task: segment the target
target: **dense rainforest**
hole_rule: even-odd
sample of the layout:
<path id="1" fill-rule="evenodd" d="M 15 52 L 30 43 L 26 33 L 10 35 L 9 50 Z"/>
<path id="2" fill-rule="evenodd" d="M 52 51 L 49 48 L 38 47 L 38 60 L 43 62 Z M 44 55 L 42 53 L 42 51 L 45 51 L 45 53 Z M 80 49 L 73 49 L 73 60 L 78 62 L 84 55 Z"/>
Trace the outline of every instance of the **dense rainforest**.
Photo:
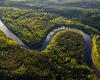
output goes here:
<path id="1" fill-rule="evenodd" d="M 19 1 L 13 0 L 3 0 L 5 1 L 0 0 L 0 19 L 7 28 L 8 29 L 21 40 L 24 44 L 28 46 L 27 48 L 23 46 L 20 45 L 17 40 L 14 40 L 7 36 L 3 30 L 4 25 L 3 27 L 0 22 L 0 80 L 99 80 L 100 78 L 100 10 L 100 6 L 96 6 L 100 3 L 100 1 L 98 0 L 92 2 L 87 0 L 88 1 L 78 0 L 69 0 L 71 1 L 64 0 L 58 1 L 60 0 L 46 0 L 48 1 L 40 0 L 17 0 Z M 52 37 L 51 41 L 49 43 L 44 49 L 40 50 L 37 50 L 42 46 L 44 45 L 44 41 L 50 39 L 50 37 Z M 90 54 L 90 58 L 91 62 L 86 61 L 86 55 L 88 56 L 88 54 Z M 60 28 L 61 27 L 65 27 L 68 29 L 62 28 L 61 30 L 57 31 L 56 30 Z M 8 31 L 6 29 L 6 32 L 10 35 Z M 54 31 L 55 29 L 55 34 L 53 34 L 53 29 Z M 91 63 L 91 66 L 86 63 Z M 84 3 L 86 5 L 80 5 Z M 87 6 L 85 3 L 89 4 Z"/>

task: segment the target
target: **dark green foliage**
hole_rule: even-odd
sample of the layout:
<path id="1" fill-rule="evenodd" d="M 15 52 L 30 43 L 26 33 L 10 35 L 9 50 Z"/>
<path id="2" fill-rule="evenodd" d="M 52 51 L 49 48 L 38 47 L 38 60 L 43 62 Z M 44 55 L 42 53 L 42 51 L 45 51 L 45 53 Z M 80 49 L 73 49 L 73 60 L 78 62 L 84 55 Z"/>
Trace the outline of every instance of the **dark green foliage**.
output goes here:
<path id="1" fill-rule="evenodd" d="M 91 35 L 97 34 L 99 35 L 100 34 L 99 23 L 99 16 L 100 12 L 97 10 L 82 10 L 70 9 L 64 12 L 63 10 L 54 10 L 50 9 L 51 11 L 47 11 L 49 10 L 49 8 L 48 8 L 43 11 L 38 11 L 24 10 L 12 8 L 0 8 L 0 16 L 2 19 L 5 25 L 16 35 L 25 43 L 31 48 L 31 49 L 22 48 L 17 42 L 6 37 L 3 33 L 4 32 L 0 32 L 0 80 L 8 80 L 6 79 L 13 80 L 62 80 L 97 80 L 92 71 L 85 63 L 84 60 L 84 41 L 82 35 L 78 33 L 71 31 L 62 31 L 57 33 L 52 40 L 45 50 L 39 52 L 32 50 L 33 48 L 35 49 L 41 47 L 41 46 L 47 35 L 47 34 L 55 28 L 63 26 L 71 27 L 72 28 L 76 28 L 82 31 Z M 40 8 L 41 7 L 37 8 L 40 9 Z M 98 41 L 99 43 L 99 38 Z"/>
<path id="2" fill-rule="evenodd" d="M 39 48 L 42 44 L 42 43 L 45 39 L 46 38 L 46 34 L 48 33 L 55 28 L 63 26 L 75 28 L 82 30 L 86 33 L 91 34 L 89 35 L 94 34 L 99 34 L 99 31 L 98 30 L 88 26 L 80 23 L 76 21 L 71 21 L 64 18 L 58 15 L 52 13 L 42 12 L 29 12 L 28 14 L 28 11 L 24 11 L 19 9 L 20 10 L 13 10 L 3 16 L 2 18 L 7 27 L 14 33 L 25 43 L 31 48 L 35 48 L 33 49 Z"/>
<path id="3" fill-rule="evenodd" d="M 93 75 L 90 68 L 88 68 L 84 62 L 84 60 L 83 55 L 84 51 L 82 47 L 84 47 L 83 42 L 84 44 L 83 39 L 81 35 L 72 31 L 70 32 L 66 31 L 62 31 L 54 37 L 50 44 L 47 48 L 47 49 L 41 52 L 32 51 L 28 49 L 22 48 L 14 41 L 6 37 L 5 36 L 2 32 L 0 32 L 0 36 L 3 36 L 1 37 L 0 38 L 2 41 L 0 44 L 3 46 L 0 49 L 0 79 L 3 80 L 8 79 L 19 80 L 17 79 L 32 80 L 30 79 L 39 80 L 43 79 L 46 80 L 59 80 L 57 79 L 64 80 L 62 79 L 68 80 L 66 79 L 75 80 L 79 80 L 83 79 L 84 80 L 88 79 L 92 79 Z M 6 49 L 3 45 L 3 41 L 4 41 L 5 41 Z M 16 44 L 9 45 L 9 44 L 11 41 Z M 72 43 L 65 44 L 63 44 L 67 42 L 67 41 Z M 71 45 L 76 46 L 77 48 L 73 47 L 73 49 Z M 69 49 L 68 47 L 66 46 L 69 46 Z M 57 43 L 52 43 L 55 42 Z M 78 44 L 77 42 L 78 40 Z M 70 35 L 72 36 L 69 36 Z M 5 38 L 3 39 L 2 38 Z M 53 44 L 55 45 L 52 45 Z M 67 50 L 66 48 L 67 47 Z M 53 50 L 50 50 L 51 49 Z M 78 49 L 78 52 L 77 50 Z M 77 72 L 79 73 L 76 73 Z"/>

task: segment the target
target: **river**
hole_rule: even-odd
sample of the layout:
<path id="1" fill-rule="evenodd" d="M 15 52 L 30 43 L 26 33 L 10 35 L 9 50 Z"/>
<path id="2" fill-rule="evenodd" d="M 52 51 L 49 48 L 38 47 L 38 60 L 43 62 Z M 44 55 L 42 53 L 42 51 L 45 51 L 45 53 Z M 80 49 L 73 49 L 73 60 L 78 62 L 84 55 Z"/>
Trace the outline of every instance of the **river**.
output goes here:
<path id="1" fill-rule="evenodd" d="M 48 45 L 54 36 L 58 31 L 66 29 L 67 30 L 73 30 L 82 34 L 85 42 L 84 56 L 85 63 L 94 70 L 96 75 L 99 76 L 100 76 L 100 72 L 96 71 L 96 69 L 92 61 L 92 54 L 91 56 L 92 50 L 92 42 L 91 37 L 87 34 L 83 32 L 80 30 L 74 28 L 70 28 L 63 26 L 60 27 L 55 29 L 48 34 L 46 38 L 41 47 L 42 48 L 36 49 L 39 51 L 44 50 Z M 26 48 L 28 48 L 28 46 L 22 42 L 22 40 L 13 33 L 5 26 L 1 20 L 0 21 L 0 30 L 4 32 L 6 36 L 12 39 L 17 41 L 20 45 Z"/>

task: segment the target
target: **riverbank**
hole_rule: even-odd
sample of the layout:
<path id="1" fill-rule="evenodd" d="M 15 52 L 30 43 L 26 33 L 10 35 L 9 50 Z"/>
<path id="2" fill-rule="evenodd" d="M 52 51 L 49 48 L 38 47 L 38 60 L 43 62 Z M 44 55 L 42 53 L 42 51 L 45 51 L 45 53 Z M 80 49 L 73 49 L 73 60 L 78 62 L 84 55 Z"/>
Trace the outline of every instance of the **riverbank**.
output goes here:
<path id="1" fill-rule="evenodd" d="M 94 65 L 92 61 L 92 55 L 91 57 L 92 50 L 92 46 L 91 37 L 87 34 L 86 34 L 83 32 L 79 30 L 74 28 L 70 28 L 63 26 L 60 27 L 56 29 L 55 29 L 48 34 L 46 38 L 41 47 L 42 48 L 36 49 L 39 51 L 44 50 L 48 45 L 56 33 L 61 30 L 66 30 L 64 29 L 69 30 L 75 31 L 81 33 L 84 39 L 85 43 L 85 47 L 84 52 L 85 52 L 84 55 L 85 63 L 95 71 L 95 68 L 93 68 Z M 22 42 L 20 38 L 19 38 L 15 35 L 13 34 L 15 33 L 13 33 L 5 26 L 1 20 L 0 19 L 0 23 L 1 27 L 0 25 L 1 32 L 2 30 L 5 34 L 7 36 L 12 39 L 17 41 L 20 45 L 26 48 L 27 46 Z M 100 72 L 96 75 L 98 76 L 98 75 Z M 98 72 L 97 70 L 96 72 Z"/>

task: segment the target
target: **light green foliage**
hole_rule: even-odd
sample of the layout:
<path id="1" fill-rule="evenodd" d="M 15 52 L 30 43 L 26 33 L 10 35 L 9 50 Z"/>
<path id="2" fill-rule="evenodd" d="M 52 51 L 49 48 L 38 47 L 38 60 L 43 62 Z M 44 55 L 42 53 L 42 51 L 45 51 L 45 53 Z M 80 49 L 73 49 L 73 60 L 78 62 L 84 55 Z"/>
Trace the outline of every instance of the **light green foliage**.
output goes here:
<path id="1" fill-rule="evenodd" d="M 62 80 L 65 79 L 70 79 L 72 80 L 76 78 L 76 80 L 81 78 L 82 79 L 94 79 L 94 77 L 91 71 L 91 70 L 84 62 L 83 53 L 84 55 L 84 44 L 83 39 L 81 35 L 75 32 L 71 31 L 68 31 L 64 30 L 66 31 L 62 31 L 58 33 L 57 33 L 51 42 L 48 46 L 47 49 L 41 52 L 32 51 L 28 49 L 22 48 L 18 45 L 12 44 L 11 46 L 6 43 L 5 42 L 6 47 L 8 48 L 5 48 L 5 46 L 2 46 L 2 48 L 0 48 L 0 79 L 9 79 L 7 78 L 13 79 L 17 78 L 22 79 L 36 79 L 40 80 L 41 79 L 46 79 L 51 80 L 49 79 L 56 80 L 59 78 Z M 7 42 L 11 41 L 11 39 L 9 39 L 1 32 L 0 31 L 0 36 L 1 36 L 6 40 L 1 40 Z M 72 47 L 72 45 L 75 46 L 77 47 Z M 12 41 L 16 43 L 16 42 L 12 40 Z M 4 43 L 0 44 L 3 45 L 3 44 Z M 78 74 L 75 73 L 78 72 Z M 78 44 L 77 42 L 78 40 Z M 69 45 L 69 49 L 68 47 Z M 85 74 L 84 72 L 85 70 Z M 68 43 L 69 42 L 71 43 Z"/>
<path id="2" fill-rule="evenodd" d="M 97 37 L 96 34 L 93 38 L 92 43 L 93 41 L 92 54 L 92 58 L 95 65 L 98 70 L 100 70 L 100 36 L 98 35 Z"/>
<path id="3" fill-rule="evenodd" d="M 8 38 L 1 32 L 0 33 L 0 80 L 5 79 L 3 80 L 7 80 L 8 78 L 13 80 L 17 78 L 19 80 L 19 79 L 22 80 L 37 80 L 59 80 L 57 79 L 64 80 L 86 80 L 90 79 L 91 80 L 95 80 L 97 79 L 93 74 L 92 70 L 85 64 L 84 59 L 84 41 L 82 35 L 78 32 L 64 30 L 57 33 L 52 40 L 45 50 L 39 52 L 29 49 L 23 48 L 16 42 L 15 41 Z M 41 46 L 47 35 L 47 34 L 55 28 L 63 26 L 67 26 L 72 28 L 76 28 L 82 30 L 82 31 L 91 35 L 97 34 L 99 35 L 100 33 L 99 28 L 96 28 L 96 29 L 87 25 L 82 24 L 80 19 L 84 20 L 83 19 L 85 15 L 85 20 L 87 16 L 87 15 L 91 15 L 92 18 L 97 20 L 96 15 L 100 12 L 95 13 L 91 11 L 89 12 L 85 12 L 85 10 L 82 10 L 82 15 L 80 9 L 78 12 L 79 16 L 76 15 L 77 11 L 74 16 L 73 13 L 74 10 L 75 12 L 74 8 L 71 12 L 70 10 L 67 11 L 71 13 L 68 14 L 65 13 L 67 18 L 67 19 L 57 14 L 51 13 L 44 11 L 45 12 L 37 11 L 24 10 L 12 8 L 7 9 L 3 8 L 0 8 L 0 14 L 5 25 L 16 35 L 25 43 L 31 48 L 37 48 L 41 47 Z M 97 44 L 99 44 L 99 40 L 98 38 L 97 40 Z M 99 52 L 99 45 L 97 47 Z M 68 16 L 70 14 L 69 18 Z"/>
<path id="4" fill-rule="evenodd" d="M 0 48 L 2 49 L 3 48 L 7 48 L 7 46 L 13 47 L 14 46 L 18 46 L 18 43 L 17 42 L 6 37 L 3 32 L 0 31 L 0 45 L 1 43 Z"/>
<path id="5" fill-rule="evenodd" d="M 12 9 L 12 11 L 2 17 L 3 20 L 7 27 L 13 32 L 25 43 L 30 47 L 33 48 L 39 48 L 42 44 L 42 43 L 46 37 L 47 32 L 48 33 L 55 28 L 62 26 L 67 26 L 79 29 L 81 29 L 85 32 L 89 34 L 99 34 L 99 31 L 98 30 L 88 26 L 80 23 L 81 22 L 68 20 L 64 18 L 63 17 L 52 13 L 44 12 L 31 12 L 18 10 L 14 11 L 16 10 L 13 11 Z"/>

